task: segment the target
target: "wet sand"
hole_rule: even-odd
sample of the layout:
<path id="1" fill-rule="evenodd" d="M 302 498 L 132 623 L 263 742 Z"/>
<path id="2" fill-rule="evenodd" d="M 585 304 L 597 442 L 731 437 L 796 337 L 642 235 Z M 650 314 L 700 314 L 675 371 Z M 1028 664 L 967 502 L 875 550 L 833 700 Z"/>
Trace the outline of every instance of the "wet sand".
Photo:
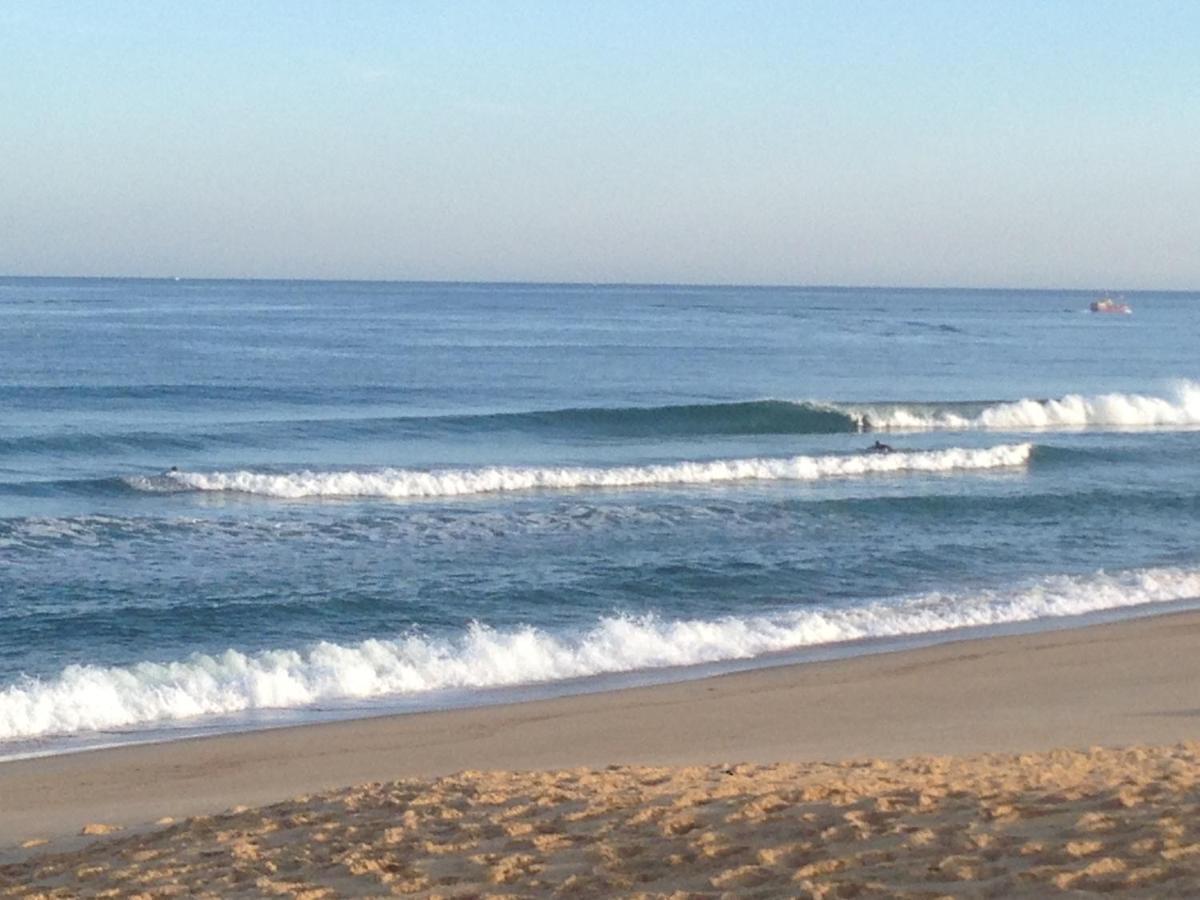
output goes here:
<path id="1" fill-rule="evenodd" d="M 875 881 L 890 891 L 1013 891 L 1105 885 L 1159 896 L 1200 872 L 1195 789 L 1196 747 L 1167 745 L 1200 738 L 1200 613 L 1177 614 L 1068 631 L 967 641 L 916 650 L 735 674 L 698 681 L 488 708 L 335 723 L 0 763 L 0 854 L 17 863 L 0 870 L 0 890 L 130 891 L 138 884 L 156 895 L 205 884 L 218 896 L 233 892 L 456 893 L 478 888 L 519 894 L 566 888 L 580 892 L 805 892 Z M 283 804 L 212 817 L 223 809 Z M 1084 751 L 1032 757 L 1057 747 Z"/>

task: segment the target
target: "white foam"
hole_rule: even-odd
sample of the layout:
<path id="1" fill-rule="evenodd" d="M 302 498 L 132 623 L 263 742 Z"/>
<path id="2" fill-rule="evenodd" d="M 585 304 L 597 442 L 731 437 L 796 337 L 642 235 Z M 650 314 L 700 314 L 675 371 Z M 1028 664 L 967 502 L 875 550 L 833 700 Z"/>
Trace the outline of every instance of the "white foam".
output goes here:
<path id="1" fill-rule="evenodd" d="M 1178 383 L 1167 397 L 1136 394 L 1113 393 L 1091 396 L 1074 394 L 1051 400 L 1024 399 L 987 407 L 975 416 L 964 416 L 950 411 L 900 407 L 861 407 L 849 411 L 862 427 L 873 430 L 981 430 L 1014 431 L 1096 428 L 1142 429 L 1147 428 L 1188 428 L 1200 426 L 1200 383 L 1186 381 Z"/>
<path id="2" fill-rule="evenodd" d="M 952 448 L 943 450 L 868 454 L 735 459 L 638 466 L 594 467 L 492 467 L 424 471 L 392 468 L 369 471 L 263 473 L 243 470 L 227 472 L 175 472 L 153 478 L 133 477 L 127 483 L 140 490 L 161 491 L 165 480 L 184 490 L 234 492 L 290 499 L 325 497 L 429 498 L 516 491 L 710 484 L 730 482 L 787 480 L 806 481 L 881 473 L 925 472 L 932 473 L 1020 466 L 1028 462 L 1033 446 L 1024 442 L 981 449 Z"/>
<path id="3" fill-rule="evenodd" d="M 232 650 L 216 656 L 198 655 L 169 664 L 143 663 L 128 667 L 70 665 L 56 679 L 23 681 L 0 690 L 0 741 L 120 727 L 145 726 L 206 714 L 225 714 L 264 708 L 300 708 L 323 702 L 414 694 L 444 688 L 478 688 L 542 682 L 607 673 L 754 657 L 766 653 L 847 640 L 930 633 L 961 627 L 995 625 L 1200 597 L 1200 569 L 1159 568 L 1088 576 L 1052 576 L 1012 589 L 965 594 L 933 593 L 878 601 L 851 608 L 807 607 L 772 615 L 665 621 L 653 616 L 602 618 L 588 630 L 569 634 L 528 627 L 499 631 L 476 623 L 456 638 L 434 638 L 416 634 L 349 645 L 322 643 L 303 650 L 277 650 L 250 655 Z"/>

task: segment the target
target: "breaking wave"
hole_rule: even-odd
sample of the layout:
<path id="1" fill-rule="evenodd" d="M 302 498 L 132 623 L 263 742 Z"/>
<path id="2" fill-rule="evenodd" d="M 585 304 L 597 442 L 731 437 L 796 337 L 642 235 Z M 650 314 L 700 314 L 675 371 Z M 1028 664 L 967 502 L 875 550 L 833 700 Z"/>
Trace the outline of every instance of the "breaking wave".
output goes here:
<path id="1" fill-rule="evenodd" d="M 130 429 L 119 426 L 7 436 L 0 436 L 0 456 L 49 453 L 66 455 L 199 453 L 214 447 L 292 446 L 298 441 L 418 440 L 469 435 L 486 438 L 504 432 L 554 439 L 680 439 L 709 436 L 837 434 L 876 431 L 990 430 L 997 431 L 1180 428 L 1200 428 L 1200 384 L 1186 380 L 1162 396 L 1122 393 L 1092 395 L 1072 394 L 1055 399 L 1024 398 L 1012 401 L 848 402 L 797 401 L 770 399 L 644 407 L 578 408 L 536 411 L 432 416 L 364 416 L 213 423 L 160 430 Z"/>
<path id="2" fill-rule="evenodd" d="M 1178 384 L 1168 396 L 1116 393 L 1088 396 L 1073 393 L 1057 399 L 1024 399 L 987 405 L 980 408 L 972 404 L 942 405 L 873 405 L 845 408 L 862 430 L 980 430 L 1013 431 L 1098 428 L 1138 429 L 1151 428 L 1187 428 L 1200 426 L 1200 383 L 1186 381 Z"/>
<path id="3" fill-rule="evenodd" d="M 415 633 L 393 639 L 374 639 L 351 645 L 320 643 L 302 650 L 282 649 L 250 654 L 230 650 L 218 655 L 195 654 L 183 661 L 115 667 L 72 664 L 51 680 L 28 679 L 0 689 L 0 740 L 16 740 L 105 729 L 147 726 L 199 716 L 262 709 L 298 709 L 322 703 L 415 694 L 442 689 L 500 687 L 637 670 L 751 658 L 768 653 L 850 640 L 934 633 L 962 627 L 998 625 L 1200 597 L 1200 569 L 1158 568 L 1085 576 L 1051 576 L 1011 589 L 962 594 L 928 593 L 844 608 L 809 607 L 768 615 L 666 621 L 651 615 L 603 617 L 587 630 L 563 634 L 530 626 L 501 631 L 476 622 L 456 637 L 438 638 Z"/>
<path id="4" fill-rule="evenodd" d="M 1028 462 L 1034 445 L 1025 442 L 982 449 L 952 449 L 871 454 L 755 458 L 674 463 L 640 466 L 586 467 L 493 467 L 432 470 L 391 469 L 331 472 L 305 471 L 277 474 L 241 470 L 229 472 L 171 472 L 156 476 L 132 476 L 125 481 L 136 490 L 156 492 L 185 490 L 240 493 L 287 499 L 316 498 L 375 498 L 398 499 L 431 498 L 533 490 L 643 487 L 661 485 L 697 485 L 753 481 L 812 481 L 829 478 L 892 473 L 935 473 L 1021 466 Z"/>

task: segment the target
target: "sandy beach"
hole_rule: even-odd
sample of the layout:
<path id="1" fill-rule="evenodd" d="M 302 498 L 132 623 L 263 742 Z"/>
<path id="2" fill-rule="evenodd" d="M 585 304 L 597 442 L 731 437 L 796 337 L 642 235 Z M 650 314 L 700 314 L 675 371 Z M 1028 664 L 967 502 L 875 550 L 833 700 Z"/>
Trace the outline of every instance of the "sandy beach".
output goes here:
<path id="1" fill-rule="evenodd" d="M 1189 892 L 1200 873 L 1195 780 L 1200 720 L 1194 685 L 1200 682 L 1200 612 L 1175 614 L 1071 630 L 947 643 L 928 648 L 727 675 L 697 681 L 496 707 L 360 720 L 0 763 L 0 890 L 14 896 L 202 892 L 324 896 L 388 894 L 550 893 L 848 895 L 855 890 L 909 896 L 1038 894 L 1050 889 L 1126 890 L 1151 896 Z"/>

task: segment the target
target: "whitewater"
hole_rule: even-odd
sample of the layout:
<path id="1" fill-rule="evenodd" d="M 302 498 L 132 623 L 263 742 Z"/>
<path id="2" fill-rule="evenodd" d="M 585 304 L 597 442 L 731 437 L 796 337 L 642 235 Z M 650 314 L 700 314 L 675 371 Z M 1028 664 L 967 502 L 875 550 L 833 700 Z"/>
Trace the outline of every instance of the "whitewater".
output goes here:
<path id="1" fill-rule="evenodd" d="M 897 289 L 0 279 L 0 758 L 188 734 L 576 692 L 841 653 L 882 652 L 900 645 L 1156 614 L 1200 603 L 1200 369 L 1195 352 L 1200 295 L 1129 293 L 1134 316 L 1091 317 L 1088 293 Z"/>
<path id="2" fill-rule="evenodd" d="M 144 662 L 128 667 L 70 666 L 53 680 L 28 679 L 0 691 L 0 740 L 110 729 L 261 709 L 305 708 L 332 701 L 407 695 L 453 688 L 489 688 L 567 680 L 594 675 L 742 659 L 818 645 L 919 634 L 936 635 L 954 629 L 1016 623 L 1200 598 L 1200 570 L 1158 569 L 1080 577 L 1052 577 L 1008 591 L 989 591 L 971 595 L 933 594 L 875 600 L 853 608 L 829 610 L 799 608 L 765 616 L 663 621 L 655 615 L 605 617 L 580 633 L 557 633 L 531 625 L 503 631 L 475 621 L 458 637 L 430 638 L 419 633 L 368 640 L 349 646 L 323 642 L 302 650 L 272 650 L 249 655 L 232 649 L 215 656 L 196 654 L 185 660 L 165 663 Z"/>
<path id="3" fill-rule="evenodd" d="M 951 448 L 936 451 L 871 453 L 842 456 L 798 456 L 782 459 L 763 458 L 680 462 L 669 464 L 599 468 L 537 468 L 493 467 L 463 470 L 419 471 L 388 469 L 372 472 L 301 472 L 278 474 L 244 471 L 203 473 L 178 471 L 155 477 L 138 476 L 127 479 L 131 487 L 143 491 L 187 490 L 243 493 L 290 499 L 317 497 L 375 497 L 393 499 L 444 497 L 517 491 L 717 484 L 726 482 L 787 480 L 804 481 L 888 473 L 931 473 L 993 469 L 1023 465 L 1029 461 L 1033 445 L 1025 443 L 978 449 Z"/>
<path id="4" fill-rule="evenodd" d="M 1183 380 L 1163 396 L 1123 393 L 1110 393 L 1091 396 L 1071 394 L 1059 398 L 1042 400 L 1029 398 L 990 405 L 974 414 L 963 414 L 952 409 L 929 407 L 883 406 L 876 408 L 847 408 L 847 412 L 862 430 L 953 430 L 1036 431 L 1056 429 L 1112 428 L 1134 430 L 1152 428 L 1194 428 L 1200 425 L 1200 383 Z"/>

